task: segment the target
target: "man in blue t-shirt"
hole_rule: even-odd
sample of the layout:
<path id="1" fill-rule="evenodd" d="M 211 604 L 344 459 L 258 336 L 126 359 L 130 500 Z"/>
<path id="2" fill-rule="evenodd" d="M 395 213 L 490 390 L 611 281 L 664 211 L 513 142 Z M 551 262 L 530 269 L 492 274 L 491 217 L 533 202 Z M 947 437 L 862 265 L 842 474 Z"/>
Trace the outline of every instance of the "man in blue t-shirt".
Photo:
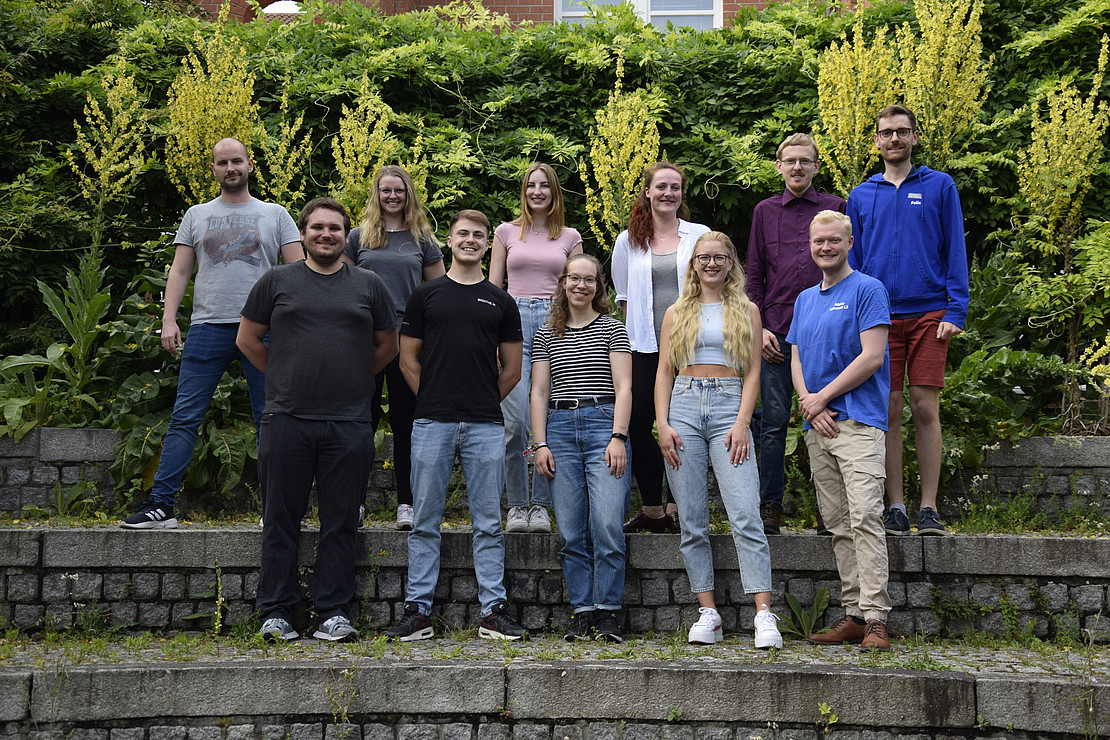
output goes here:
<path id="1" fill-rule="evenodd" d="M 882 521 L 885 471 L 885 438 L 890 377 L 887 338 L 890 322 L 889 300 L 881 282 L 851 269 L 847 258 L 853 242 L 849 217 L 828 209 L 817 214 L 810 226 L 810 254 L 822 273 L 822 282 L 800 293 L 786 340 L 794 349 L 791 359 L 793 382 L 799 396 L 814 485 L 825 522 L 830 532 L 842 589 L 841 602 L 846 615 L 827 632 L 809 635 L 808 641 L 820 644 L 860 643 L 863 649 L 889 650 L 890 644 L 886 623 L 892 605 L 887 590 L 889 573 L 885 535 Z"/>

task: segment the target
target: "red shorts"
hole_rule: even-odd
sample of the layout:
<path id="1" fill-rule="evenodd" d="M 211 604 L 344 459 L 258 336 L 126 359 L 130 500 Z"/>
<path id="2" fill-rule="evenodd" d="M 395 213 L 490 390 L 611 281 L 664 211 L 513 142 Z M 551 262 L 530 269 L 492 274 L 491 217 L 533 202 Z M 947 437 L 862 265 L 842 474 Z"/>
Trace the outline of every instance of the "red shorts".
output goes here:
<path id="1" fill-rule="evenodd" d="M 947 352 L 950 340 L 937 340 L 937 327 L 947 311 L 941 309 L 913 318 L 892 320 L 888 341 L 889 346 L 891 381 L 891 392 L 901 391 L 905 385 L 907 368 L 909 385 L 929 386 L 943 388 L 945 384 L 944 377 Z"/>

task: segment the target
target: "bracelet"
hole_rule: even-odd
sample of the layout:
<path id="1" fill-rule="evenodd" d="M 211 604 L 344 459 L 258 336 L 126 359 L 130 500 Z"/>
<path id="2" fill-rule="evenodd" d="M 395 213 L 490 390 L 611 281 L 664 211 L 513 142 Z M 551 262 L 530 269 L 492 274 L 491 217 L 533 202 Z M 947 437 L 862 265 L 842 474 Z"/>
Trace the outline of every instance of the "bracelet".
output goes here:
<path id="1" fill-rule="evenodd" d="M 734 423 L 736 424 L 740 424 L 746 428 L 750 429 L 750 423 L 743 423 L 738 420 Z"/>
<path id="2" fill-rule="evenodd" d="M 548 448 L 548 445 L 545 443 L 534 443 L 523 451 L 522 455 L 526 456 L 537 451 L 542 448 Z"/>
<path id="3" fill-rule="evenodd" d="M 623 433 L 617 432 L 613 432 L 611 435 L 611 439 L 616 439 L 625 442 L 628 440 L 628 435 Z"/>

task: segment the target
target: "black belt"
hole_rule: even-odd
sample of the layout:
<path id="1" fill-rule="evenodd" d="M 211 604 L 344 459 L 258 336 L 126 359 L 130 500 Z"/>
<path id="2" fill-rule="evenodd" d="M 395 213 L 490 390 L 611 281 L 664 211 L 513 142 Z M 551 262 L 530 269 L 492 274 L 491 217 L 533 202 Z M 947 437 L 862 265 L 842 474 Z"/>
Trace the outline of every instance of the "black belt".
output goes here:
<path id="1" fill-rule="evenodd" d="M 609 395 L 607 396 L 601 396 L 577 399 L 567 400 L 551 401 L 549 405 L 549 409 L 572 410 L 587 406 L 594 406 L 615 403 L 616 395 Z"/>

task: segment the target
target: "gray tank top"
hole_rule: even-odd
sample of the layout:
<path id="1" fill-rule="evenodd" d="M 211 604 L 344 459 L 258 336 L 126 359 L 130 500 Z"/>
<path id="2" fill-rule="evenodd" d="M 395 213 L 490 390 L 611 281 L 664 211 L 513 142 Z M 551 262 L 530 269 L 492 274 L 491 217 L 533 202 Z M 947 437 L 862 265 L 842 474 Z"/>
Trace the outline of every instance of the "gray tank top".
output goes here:
<path id="1" fill-rule="evenodd" d="M 677 267 L 677 252 L 660 255 L 652 253 L 651 258 L 654 330 L 656 339 L 658 344 L 661 334 L 661 328 L 666 310 L 676 302 L 679 295 L 679 289 Z"/>

